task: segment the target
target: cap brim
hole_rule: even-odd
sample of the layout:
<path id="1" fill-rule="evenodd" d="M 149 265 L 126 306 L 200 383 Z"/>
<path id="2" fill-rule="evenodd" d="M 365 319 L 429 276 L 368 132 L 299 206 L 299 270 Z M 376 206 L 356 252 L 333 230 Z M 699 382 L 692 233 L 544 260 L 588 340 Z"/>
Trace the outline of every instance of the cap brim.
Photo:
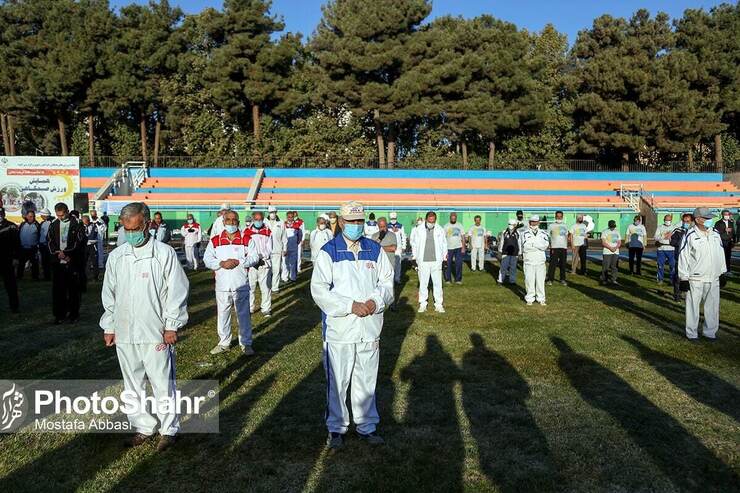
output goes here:
<path id="1" fill-rule="evenodd" d="M 341 217 L 346 220 L 364 220 L 365 218 L 364 214 L 350 214 L 348 215 L 342 215 Z"/>

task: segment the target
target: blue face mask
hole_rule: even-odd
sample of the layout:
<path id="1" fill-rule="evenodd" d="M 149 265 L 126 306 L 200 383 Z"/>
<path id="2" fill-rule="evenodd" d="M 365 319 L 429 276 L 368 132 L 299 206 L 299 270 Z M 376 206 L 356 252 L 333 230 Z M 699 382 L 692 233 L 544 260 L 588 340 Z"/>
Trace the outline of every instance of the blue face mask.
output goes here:
<path id="1" fill-rule="evenodd" d="M 238 226 L 234 225 L 225 225 L 224 227 L 226 232 L 229 234 L 233 234 L 237 232 L 238 228 Z"/>
<path id="2" fill-rule="evenodd" d="M 139 247 L 143 245 L 146 241 L 147 237 L 144 231 L 126 231 L 125 233 L 127 242 L 134 247 Z"/>
<path id="3" fill-rule="evenodd" d="M 263 221 L 261 220 L 256 220 L 253 222 L 253 226 L 258 229 L 261 229 L 263 225 Z"/>
<path id="4" fill-rule="evenodd" d="M 682 224 L 682 228 L 686 230 L 690 228 L 691 224 L 686 222 L 685 222 Z"/>
<path id="5" fill-rule="evenodd" d="M 707 219 L 704 224 L 705 228 L 710 229 L 712 228 L 714 224 L 714 220 L 712 219 Z"/>
<path id="6" fill-rule="evenodd" d="M 343 231 L 344 235 L 348 237 L 351 241 L 357 241 L 362 235 L 364 231 L 364 228 L 362 224 L 345 223 Z"/>

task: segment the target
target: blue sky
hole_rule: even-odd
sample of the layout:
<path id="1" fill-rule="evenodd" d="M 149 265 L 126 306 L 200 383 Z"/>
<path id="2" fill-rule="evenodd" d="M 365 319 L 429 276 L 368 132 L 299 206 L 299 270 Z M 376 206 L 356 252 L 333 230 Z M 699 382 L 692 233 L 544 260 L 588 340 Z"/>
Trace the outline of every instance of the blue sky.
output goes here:
<path id="1" fill-rule="evenodd" d="M 664 11 L 673 18 L 680 17 L 686 8 L 710 8 L 723 2 L 720 1 L 686 0 L 568 0 L 564 1 L 548 0 L 433 0 L 433 17 L 449 14 L 457 16 L 472 17 L 485 13 L 514 23 L 519 27 L 535 31 L 539 30 L 548 22 L 553 23 L 558 30 L 567 34 L 570 44 L 574 41 L 579 30 L 590 26 L 593 19 L 606 13 L 616 16 L 628 17 L 638 8 L 646 8 L 652 12 Z M 321 17 L 321 6 L 327 0 L 273 0 L 272 12 L 284 18 L 287 31 L 303 33 L 305 38 L 311 34 Z M 222 8 L 222 0 L 169 0 L 173 4 L 179 5 L 186 13 L 195 13 L 206 7 Z M 132 3 L 128 0 L 111 0 L 114 7 Z M 146 3 L 146 0 L 137 0 L 137 3 Z"/>

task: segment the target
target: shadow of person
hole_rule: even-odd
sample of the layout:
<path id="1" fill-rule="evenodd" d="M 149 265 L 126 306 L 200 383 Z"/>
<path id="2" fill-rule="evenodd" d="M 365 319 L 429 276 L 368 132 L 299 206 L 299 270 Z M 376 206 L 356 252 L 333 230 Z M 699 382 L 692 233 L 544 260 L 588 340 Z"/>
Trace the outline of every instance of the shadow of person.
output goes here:
<path id="1" fill-rule="evenodd" d="M 403 468 L 407 475 L 404 479 L 407 484 L 417 484 L 435 485 L 437 491 L 459 491 L 463 489 L 462 478 L 463 464 L 465 453 L 455 404 L 454 386 L 458 376 L 458 370 L 450 355 L 444 349 L 436 335 L 428 335 L 426 341 L 426 350 L 424 354 L 415 358 L 401 373 L 402 380 L 410 382 L 405 419 L 405 432 L 409 437 L 409 454 L 404 458 L 407 462 Z"/>
<path id="2" fill-rule="evenodd" d="M 674 357 L 653 350 L 634 338 L 624 335 L 620 337 L 635 347 L 640 353 L 641 358 L 672 383 L 694 399 L 723 413 L 736 421 L 740 423 L 740 391 L 733 385 L 717 377 L 708 371 Z"/>
<path id="3" fill-rule="evenodd" d="M 721 461 L 675 419 L 630 386 L 625 380 L 587 356 L 577 353 L 562 339 L 554 337 L 550 339 L 560 352 L 558 365 L 584 401 L 612 417 L 639 447 L 647 453 L 666 478 L 673 483 L 677 490 L 703 492 L 710 491 L 736 491 L 740 484 L 739 479 L 730 467 Z M 650 490 L 652 485 L 644 484 L 644 488 Z"/>
<path id="4" fill-rule="evenodd" d="M 461 379 L 462 383 L 463 406 L 470 422 L 472 436 L 477 442 L 481 470 L 501 492 L 526 491 L 542 491 L 560 483 L 558 469 L 553 460 L 545 437 L 537 425 L 527 406 L 530 395 L 530 388 L 526 381 L 504 357 L 487 347 L 479 334 L 473 332 L 470 336 L 473 347 L 463 355 Z"/>

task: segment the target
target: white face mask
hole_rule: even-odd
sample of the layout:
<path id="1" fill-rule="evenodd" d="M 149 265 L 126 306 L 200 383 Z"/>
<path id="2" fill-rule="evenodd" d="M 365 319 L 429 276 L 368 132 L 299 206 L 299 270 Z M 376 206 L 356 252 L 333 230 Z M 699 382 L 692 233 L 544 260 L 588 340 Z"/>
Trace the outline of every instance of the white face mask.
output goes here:
<path id="1" fill-rule="evenodd" d="M 633 223 L 637 226 L 641 225 L 641 221 L 636 221 Z"/>
<path id="2" fill-rule="evenodd" d="M 555 222 L 559 224 L 563 222 L 563 220 L 561 219 L 556 219 L 556 220 Z"/>
<path id="3" fill-rule="evenodd" d="M 671 225 L 671 221 L 664 221 L 664 225 L 666 226 L 670 226 Z"/>
<path id="4" fill-rule="evenodd" d="M 426 222 L 426 228 L 430 230 L 434 229 L 435 225 L 435 223 Z"/>
<path id="5" fill-rule="evenodd" d="M 320 230 L 324 230 L 326 228 L 326 224 L 322 223 L 318 225 L 318 229 Z"/>
<path id="6" fill-rule="evenodd" d="M 515 226 L 516 225 L 508 225 L 508 229 L 510 230 L 514 230 Z"/>

